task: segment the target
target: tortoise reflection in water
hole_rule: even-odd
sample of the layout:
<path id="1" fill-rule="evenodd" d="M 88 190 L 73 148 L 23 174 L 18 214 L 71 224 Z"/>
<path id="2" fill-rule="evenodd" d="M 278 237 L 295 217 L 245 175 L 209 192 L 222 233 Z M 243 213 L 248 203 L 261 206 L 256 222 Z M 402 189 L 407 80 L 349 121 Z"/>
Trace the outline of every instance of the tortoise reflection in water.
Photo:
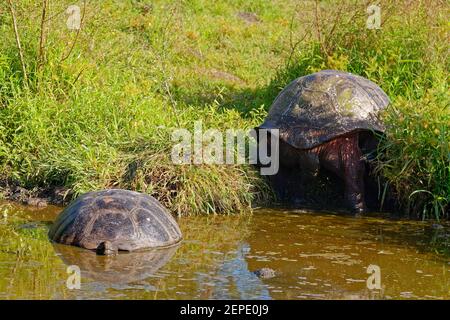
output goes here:
<path id="1" fill-rule="evenodd" d="M 93 252 L 75 247 L 58 244 L 54 244 L 55 251 L 61 258 L 66 265 L 77 265 L 80 269 L 82 276 L 98 282 L 109 284 L 125 284 L 143 280 L 148 278 L 169 262 L 177 250 L 179 245 L 163 248 L 151 249 L 139 252 L 120 253 L 111 258 L 97 255 Z"/>
<path id="2" fill-rule="evenodd" d="M 128 251 L 171 246 L 181 241 L 182 237 L 181 232 L 175 220 L 161 204 L 151 196 L 127 190 L 111 189 L 84 194 L 73 202 L 59 215 L 49 231 L 49 238 L 55 242 L 82 247 L 87 249 L 96 250 L 98 254 L 111 255 L 116 254 L 119 250 Z"/>

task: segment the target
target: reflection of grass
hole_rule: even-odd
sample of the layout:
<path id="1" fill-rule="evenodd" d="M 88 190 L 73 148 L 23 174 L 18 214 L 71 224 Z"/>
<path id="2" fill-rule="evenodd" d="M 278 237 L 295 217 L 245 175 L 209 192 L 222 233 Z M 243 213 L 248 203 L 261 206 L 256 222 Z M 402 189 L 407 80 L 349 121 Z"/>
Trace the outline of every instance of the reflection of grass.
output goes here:
<path id="1" fill-rule="evenodd" d="M 219 250 L 220 251 L 234 251 L 238 242 L 244 239 L 249 234 L 248 225 L 252 219 L 249 215 L 238 217 L 228 217 L 224 218 L 218 217 L 213 217 L 206 219 L 199 219 L 195 221 L 185 219 L 181 219 L 180 224 L 184 234 L 185 242 L 177 254 L 182 255 L 187 252 L 191 255 L 195 256 L 196 265 L 191 266 L 194 268 L 198 268 L 209 265 L 213 260 L 207 260 L 214 257 L 208 254 L 204 254 L 206 250 L 211 251 Z"/>
<path id="2" fill-rule="evenodd" d="M 16 255 L 25 257 L 33 254 L 37 259 L 41 254 L 45 254 L 45 250 L 42 250 L 42 241 L 47 239 L 46 231 L 43 229 L 30 229 L 20 228 L 20 224 L 25 222 L 17 217 L 12 210 L 5 208 L 1 210 L 5 216 L 0 224 L 0 240 L 2 244 L 0 252 L 16 254 Z M 11 217 L 8 213 L 12 213 Z"/>
<path id="3" fill-rule="evenodd" d="M 63 298 L 66 294 L 66 288 L 63 280 L 66 276 L 64 272 L 65 270 L 61 261 L 54 253 L 53 249 L 47 238 L 47 228 L 41 227 L 30 229 L 23 229 L 19 226 L 26 221 L 17 217 L 14 211 L 10 209 L 0 208 L 0 213 L 5 214 L 6 209 L 9 216 L 4 215 L 3 219 L 0 223 L 0 261 L 4 262 L 0 267 L 0 296 L 6 294 L 5 298 L 29 298 L 40 299 Z"/>
<path id="4" fill-rule="evenodd" d="M 430 251 L 433 251 L 438 254 L 442 256 L 445 260 L 449 260 L 450 258 L 450 233 L 449 231 L 445 232 L 444 230 L 433 230 L 432 235 L 431 233 L 429 248 L 430 246 Z"/>

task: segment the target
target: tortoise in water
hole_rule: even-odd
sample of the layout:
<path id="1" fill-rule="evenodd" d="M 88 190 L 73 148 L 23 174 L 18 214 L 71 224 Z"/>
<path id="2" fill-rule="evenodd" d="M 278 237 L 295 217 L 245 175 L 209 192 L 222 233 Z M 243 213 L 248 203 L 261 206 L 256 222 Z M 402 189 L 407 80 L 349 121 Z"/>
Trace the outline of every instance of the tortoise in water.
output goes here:
<path id="1" fill-rule="evenodd" d="M 351 209 L 357 213 L 363 213 L 366 209 L 364 190 L 364 177 L 366 168 L 364 159 L 371 155 L 376 149 L 378 144 L 378 133 L 384 132 L 385 128 L 378 116 L 380 110 L 384 109 L 389 103 L 389 98 L 378 85 L 365 78 L 349 73 L 332 70 L 325 70 L 298 78 L 290 83 L 277 97 L 271 107 L 263 124 L 255 129 L 279 129 L 279 172 L 270 178 L 275 190 L 279 197 L 283 198 L 286 185 L 286 179 L 293 175 L 293 171 L 299 172 L 300 180 L 300 189 L 316 176 L 320 168 L 330 171 L 343 180 L 345 184 L 345 197 Z M 300 197 L 304 197 L 304 191 L 299 191 Z M 266 139 L 268 143 L 270 148 L 270 139 Z"/>
<path id="2" fill-rule="evenodd" d="M 151 196 L 131 191 L 115 189 L 87 193 L 81 196 L 73 202 L 59 215 L 49 231 L 49 238 L 55 242 L 76 246 L 97 251 L 97 254 L 106 255 L 116 254 L 118 250 L 129 251 L 144 249 L 170 246 L 182 240 L 181 232 L 175 220 L 159 202 Z"/>

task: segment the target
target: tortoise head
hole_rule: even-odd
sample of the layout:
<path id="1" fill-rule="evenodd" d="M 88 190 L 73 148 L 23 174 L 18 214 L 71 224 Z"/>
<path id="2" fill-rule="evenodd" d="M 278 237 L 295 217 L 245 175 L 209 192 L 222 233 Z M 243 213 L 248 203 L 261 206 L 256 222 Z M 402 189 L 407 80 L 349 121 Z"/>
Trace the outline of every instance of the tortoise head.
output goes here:
<path id="1" fill-rule="evenodd" d="M 367 160 L 373 160 L 376 158 L 378 150 L 378 146 L 384 134 L 380 132 L 364 130 L 360 132 L 359 133 L 359 147 L 364 156 Z"/>
<path id="2" fill-rule="evenodd" d="M 116 255 L 118 252 L 118 247 L 109 241 L 104 241 L 99 244 L 96 249 L 96 254 L 99 255 L 107 255 L 111 256 L 112 255 Z"/>

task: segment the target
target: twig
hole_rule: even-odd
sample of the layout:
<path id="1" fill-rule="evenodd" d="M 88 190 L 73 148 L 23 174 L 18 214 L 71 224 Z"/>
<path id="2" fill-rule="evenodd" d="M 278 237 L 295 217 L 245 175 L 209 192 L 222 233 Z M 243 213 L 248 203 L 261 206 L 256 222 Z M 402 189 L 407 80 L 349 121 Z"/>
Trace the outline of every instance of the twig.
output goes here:
<path id="1" fill-rule="evenodd" d="M 297 47 L 306 37 L 307 33 L 305 33 L 304 37 L 294 43 L 293 35 L 293 31 L 294 19 L 297 13 L 297 11 L 299 4 L 297 3 L 293 11 L 291 18 L 289 29 L 289 39 L 290 51 L 289 56 L 287 60 L 287 66 L 290 66 L 291 60 L 294 54 Z"/>
<path id="2" fill-rule="evenodd" d="M 21 64 L 25 83 L 28 84 L 28 78 L 22 49 L 17 24 L 16 16 L 12 0 L 8 0 L 9 7 L 13 22 L 13 26 L 15 34 L 15 38 L 19 53 L 19 56 Z"/>
<path id="3" fill-rule="evenodd" d="M 310 33 L 308 32 L 306 32 L 303 36 L 302 38 L 301 38 L 292 45 L 291 43 L 291 50 L 289 54 L 289 56 L 287 62 L 287 66 L 290 66 L 292 58 L 294 55 L 295 51 L 300 43 L 302 43 Z"/>
<path id="4" fill-rule="evenodd" d="M 328 56 L 328 51 L 322 39 L 322 32 L 320 23 L 319 10 L 319 5 L 318 0 L 315 0 L 315 23 L 318 40 L 322 49 L 323 53 Z"/>
<path id="5" fill-rule="evenodd" d="M 76 85 L 75 84 L 78 80 L 83 72 L 84 72 L 85 68 L 84 68 L 82 69 L 81 69 L 79 73 L 77 75 L 75 79 L 72 83 L 72 86 Z"/>
<path id="6" fill-rule="evenodd" d="M 45 18 L 45 22 L 51 21 L 51 20 L 60 15 L 66 11 L 66 8 L 64 8 L 62 9 L 56 13 L 46 19 Z"/>
<path id="7" fill-rule="evenodd" d="M 330 42 L 336 29 L 336 28 L 340 21 L 342 12 L 345 2 L 342 2 L 342 3 L 339 8 L 337 13 L 336 18 L 334 21 L 333 25 L 330 31 L 326 37 L 325 36 L 325 41 L 328 42 Z"/>
<path id="8" fill-rule="evenodd" d="M 43 0 L 42 3 L 42 13 L 41 20 L 40 39 L 39 46 L 38 63 L 37 70 L 41 69 L 44 64 L 46 59 L 45 54 L 46 31 L 45 28 L 45 21 L 47 9 L 47 0 Z"/>

